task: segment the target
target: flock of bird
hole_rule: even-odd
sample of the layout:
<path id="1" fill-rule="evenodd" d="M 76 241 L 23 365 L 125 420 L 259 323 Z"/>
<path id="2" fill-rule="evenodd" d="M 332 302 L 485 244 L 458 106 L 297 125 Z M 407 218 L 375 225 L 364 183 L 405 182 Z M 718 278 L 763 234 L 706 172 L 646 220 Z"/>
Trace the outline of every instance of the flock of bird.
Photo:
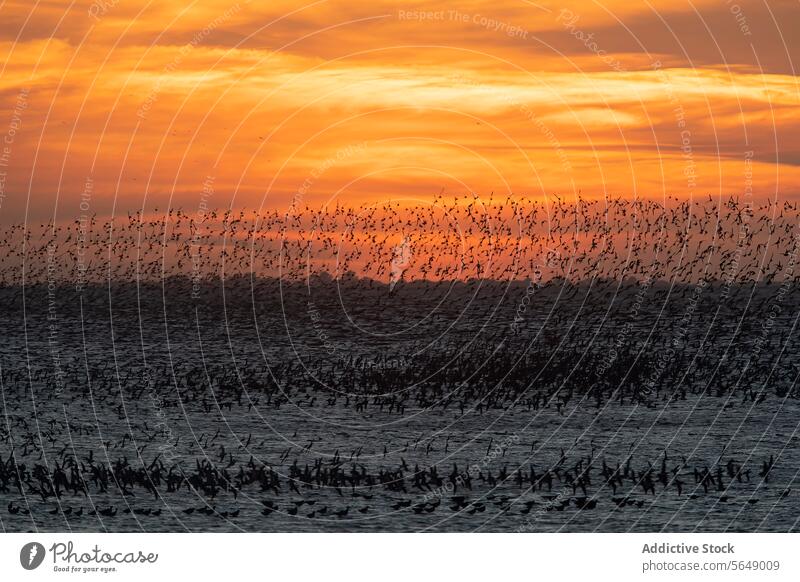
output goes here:
<path id="1" fill-rule="evenodd" d="M 0 464 L 0 495 L 18 494 L 20 502 L 8 501 L 7 514 L 30 520 L 33 506 L 47 504 L 47 513 L 65 519 L 68 524 L 82 518 L 132 515 L 157 518 L 167 513 L 189 516 L 195 513 L 233 520 L 245 510 L 252 512 L 255 506 L 265 520 L 276 514 L 314 518 L 341 519 L 380 512 L 430 514 L 440 509 L 470 515 L 488 512 L 528 515 L 533 508 L 558 512 L 570 507 L 590 511 L 607 502 L 619 508 L 644 506 L 667 494 L 693 500 L 709 495 L 721 503 L 735 503 L 736 484 L 768 485 L 775 464 L 773 456 L 751 465 L 720 456 L 712 467 L 693 465 L 684 458 L 672 460 L 665 451 L 658 462 L 635 468 L 632 455 L 612 464 L 596 454 L 594 443 L 589 454 L 566 455 L 563 448 L 557 458 L 548 463 L 539 463 L 533 454 L 524 467 L 507 461 L 504 450 L 497 467 L 461 468 L 454 462 L 449 470 L 434 464 L 421 468 L 417 462 L 412 468 L 402 455 L 397 466 L 376 466 L 374 460 L 361 461 L 362 456 L 386 459 L 387 452 L 367 454 L 362 447 L 347 454 L 336 453 L 303 463 L 288 448 L 275 465 L 247 455 L 247 446 L 240 446 L 235 453 L 215 444 L 219 431 L 207 441 L 202 461 L 168 463 L 159 454 L 151 461 L 118 457 L 110 462 L 110 448 L 97 457 L 91 452 L 81 458 L 68 451 L 48 463 L 23 463 L 16 448 Z M 437 453 L 432 440 L 407 442 L 400 452 L 428 457 Z M 750 490 L 737 501 L 754 506 L 759 500 Z M 101 505 L 95 500 L 106 499 L 111 492 L 120 500 L 118 505 Z M 181 506 L 177 499 L 201 499 L 202 505 Z M 222 497 L 237 508 L 217 509 L 217 500 Z M 791 494 L 791 487 L 771 493 L 782 500 Z"/>
<path id="2" fill-rule="evenodd" d="M 9 285 L 38 282 L 162 280 L 181 275 L 199 279 L 229 278 L 237 275 L 278 276 L 286 280 L 307 280 L 311 275 L 327 273 L 334 277 L 357 276 L 373 280 L 510 280 L 536 277 L 562 277 L 572 280 L 636 278 L 678 280 L 771 281 L 781 273 L 796 278 L 791 267 L 797 243 L 798 204 L 768 202 L 759 206 L 738 199 L 681 201 L 671 198 L 660 202 L 641 200 L 577 200 L 573 203 L 521 199 L 485 200 L 475 195 L 449 198 L 439 195 L 428 205 L 403 205 L 398 202 L 356 207 L 296 208 L 266 211 L 189 211 L 178 209 L 106 219 L 85 215 L 76 219 L 7 226 L 2 234 L 4 243 L 0 257 L 0 282 Z"/>
<path id="3" fill-rule="evenodd" d="M 9 326 L 0 353 L 0 502 L 0 526 L 146 528 L 145 520 L 175 528 L 221 518 L 247 529 L 290 528 L 290 518 L 310 523 L 388 520 L 416 529 L 447 518 L 504 519 L 507 527 L 543 514 L 635 511 L 665 507 L 764 506 L 791 497 L 794 472 L 789 431 L 771 444 L 741 450 L 735 438 L 714 456 L 679 436 L 686 422 L 720 426 L 723 432 L 755 418 L 765 434 L 794 410 L 800 362 L 792 341 L 797 316 L 796 205 L 770 203 L 757 207 L 738 201 L 579 201 L 569 204 L 467 197 L 423 206 L 382 206 L 258 213 L 169 211 L 158 215 L 6 227 L 0 259 L 0 313 Z M 587 452 L 563 426 L 611 422 L 636 414 L 655 425 L 661 417 L 674 420 L 676 440 L 667 447 L 653 435 L 636 444 L 591 441 Z"/>

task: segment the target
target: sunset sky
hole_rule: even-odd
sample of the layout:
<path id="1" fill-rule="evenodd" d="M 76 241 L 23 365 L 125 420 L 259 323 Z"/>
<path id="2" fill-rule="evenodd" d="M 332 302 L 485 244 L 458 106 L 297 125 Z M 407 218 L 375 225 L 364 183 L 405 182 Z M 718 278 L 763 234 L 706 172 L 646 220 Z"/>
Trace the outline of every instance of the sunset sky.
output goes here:
<path id="1" fill-rule="evenodd" d="M 359 204 L 391 199 L 430 199 L 438 193 L 561 198 L 645 197 L 749 196 L 794 199 L 800 196 L 800 91 L 795 66 L 800 63 L 800 6 L 797 1 L 664 0 L 581 2 L 507 0 L 434 3 L 373 1 L 368 3 L 255 1 L 0 0 L 0 90 L 4 105 L 0 123 L 0 223 L 56 218 L 73 221 L 82 211 L 104 215 L 178 207 L 190 213 L 200 205 L 255 209 L 331 203 Z"/>

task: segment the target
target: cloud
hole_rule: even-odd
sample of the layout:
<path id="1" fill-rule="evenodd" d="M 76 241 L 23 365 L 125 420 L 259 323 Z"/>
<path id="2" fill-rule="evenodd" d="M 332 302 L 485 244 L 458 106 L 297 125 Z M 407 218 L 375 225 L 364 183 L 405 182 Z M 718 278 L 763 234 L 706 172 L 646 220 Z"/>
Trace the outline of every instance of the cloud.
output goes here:
<path id="1" fill-rule="evenodd" d="M 25 210 L 74 217 L 87 176 L 94 180 L 93 212 L 171 205 L 197 206 L 204 179 L 214 173 L 219 206 L 285 206 L 318 168 L 326 167 L 304 194 L 309 205 L 331 199 L 358 202 L 389 196 L 429 196 L 440 191 L 508 192 L 533 195 L 581 190 L 584 196 L 670 194 L 687 196 L 742 190 L 745 151 L 753 150 L 753 181 L 757 193 L 800 193 L 796 112 L 800 95 L 790 59 L 796 53 L 794 4 L 740 2 L 736 12 L 725 2 L 681 2 L 574 4 L 565 14 L 560 3 L 466 2 L 453 14 L 445 4 L 384 2 L 353 6 L 347 3 L 164 2 L 145 6 L 109 1 L 102 3 L 8 3 L 9 20 L 0 47 L 6 57 L 0 77 L 0 97 L 9 105 L 22 87 L 30 87 L 29 104 L 15 141 L 0 221 L 18 220 Z M 355 153 L 338 159 L 339 151 L 367 143 Z M 743 17 L 753 35 L 743 35 Z"/>

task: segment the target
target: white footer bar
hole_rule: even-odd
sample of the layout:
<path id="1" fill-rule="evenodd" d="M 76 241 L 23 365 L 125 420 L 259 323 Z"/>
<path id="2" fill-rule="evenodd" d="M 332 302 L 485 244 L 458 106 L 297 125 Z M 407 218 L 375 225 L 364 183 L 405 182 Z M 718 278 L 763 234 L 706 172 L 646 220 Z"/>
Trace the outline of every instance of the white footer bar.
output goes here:
<path id="1" fill-rule="evenodd" d="M 0 577 L 5 580 L 142 580 L 152 577 L 157 581 L 180 576 L 187 580 L 323 580 L 327 582 L 442 580 L 492 582 L 503 579 L 532 581 L 553 576 L 561 580 L 577 580 L 589 576 L 616 580 L 800 580 L 800 554 L 797 534 L 210 534 L 30 534 L 0 534 Z"/>

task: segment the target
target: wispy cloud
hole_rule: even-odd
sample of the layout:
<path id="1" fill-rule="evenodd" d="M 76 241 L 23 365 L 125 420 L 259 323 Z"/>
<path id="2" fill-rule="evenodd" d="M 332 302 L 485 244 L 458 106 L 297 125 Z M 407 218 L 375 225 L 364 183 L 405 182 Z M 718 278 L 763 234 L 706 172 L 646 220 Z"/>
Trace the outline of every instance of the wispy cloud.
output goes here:
<path id="1" fill-rule="evenodd" d="M 356 202 L 389 196 L 428 196 L 440 191 L 509 192 L 528 195 L 581 190 L 584 196 L 736 193 L 743 186 L 744 151 L 753 151 L 752 178 L 756 194 L 798 195 L 800 183 L 797 109 L 800 91 L 790 58 L 798 56 L 793 3 L 739 2 L 736 14 L 720 2 L 578 3 L 462 2 L 459 7 L 391 2 L 354 6 L 346 3 L 230 2 L 164 2 L 143 7 L 137 3 L 6 2 L 0 52 L 4 57 L 0 93 L 10 102 L 22 86 L 30 88 L 29 107 L 15 143 L 14 162 L 5 183 L 4 221 L 21 214 L 29 194 L 37 199 L 36 211 L 61 215 L 74 215 L 87 175 L 95 182 L 95 211 L 173 205 L 193 207 L 209 168 L 214 168 L 219 206 L 287 205 L 314 167 L 349 145 L 367 142 L 371 145 L 330 168 L 307 193 L 306 202 L 316 204 L 333 198 Z"/>

